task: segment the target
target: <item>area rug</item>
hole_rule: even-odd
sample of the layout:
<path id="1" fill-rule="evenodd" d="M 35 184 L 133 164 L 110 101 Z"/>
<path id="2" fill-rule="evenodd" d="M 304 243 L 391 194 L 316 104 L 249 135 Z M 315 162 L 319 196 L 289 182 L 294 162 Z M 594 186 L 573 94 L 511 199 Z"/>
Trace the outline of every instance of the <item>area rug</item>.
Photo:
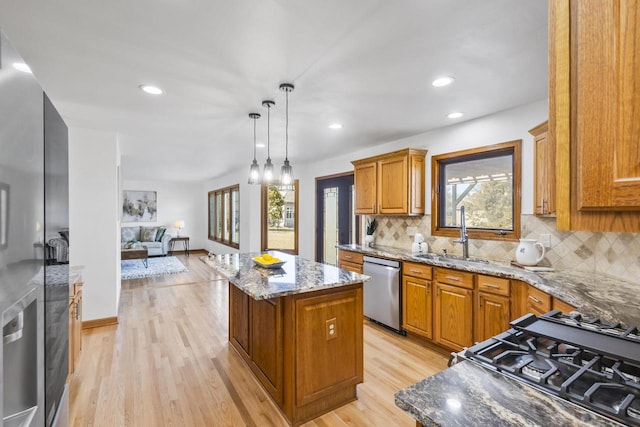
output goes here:
<path id="1" fill-rule="evenodd" d="M 146 269 L 141 259 L 127 260 L 121 261 L 121 279 L 125 280 L 149 277 L 153 276 L 174 274 L 188 272 L 188 270 L 176 257 L 170 256 L 165 257 L 154 257 L 148 259 L 148 267 Z"/>

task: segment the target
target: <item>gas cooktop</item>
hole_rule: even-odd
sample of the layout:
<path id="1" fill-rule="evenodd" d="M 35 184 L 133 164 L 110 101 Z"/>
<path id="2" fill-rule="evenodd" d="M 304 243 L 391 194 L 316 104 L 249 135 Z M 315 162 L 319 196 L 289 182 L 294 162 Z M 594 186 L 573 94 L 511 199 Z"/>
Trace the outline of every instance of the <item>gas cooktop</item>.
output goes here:
<path id="1" fill-rule="evenodd" d="M 530 314 L 513 321 L 509 330 L 486 341 L 477 344 L 457 354 L 459 358 L 471 360 L 483 366 L 529 384 L 537 388 L 628 425 L 640 426 L 640 334 L 637 328 L 624 329 L 618 324 L 605 324 L 596 319 L 589 319 L 576 315 L 566 315 L 556 310 L 539 317 Z"/>

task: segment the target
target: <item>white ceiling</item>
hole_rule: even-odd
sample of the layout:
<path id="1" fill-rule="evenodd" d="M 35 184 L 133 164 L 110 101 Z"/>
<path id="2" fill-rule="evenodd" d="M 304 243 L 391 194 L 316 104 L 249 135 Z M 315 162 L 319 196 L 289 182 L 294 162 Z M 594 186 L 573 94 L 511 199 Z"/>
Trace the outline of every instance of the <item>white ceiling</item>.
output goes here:
<path id="1" fill-rule="evenodd" d="M 55 0 L 0 0 L 0 25 L 28 63 L 69 126 L 117 131 L 120 135 L 124 179 L 198 180 L 212 178 L 251 164 L 253 129 L 249 111 L 264 113 L 257 123 L 259 141 L 266 141 L 266 113 L 260 102 L 267 97 L 277 101 L 271 116 L 271 156 L 278 168 L 284 158 L 284 94 L 277 89 L 281 82 L 292 82 L 297 87 L 290 95 L 289 158 L 294 166 L 347 151 L 387 142 L 542 99 L 547 98 L 547 2 L 543 0 L 330 0 L 318 1 L 296 0 Z M 137 89 L 143 82 L 158 85 L 167 92 L 161 97 L 150 96 Z M 434 89 L 430 81 L 441 75 L 455 75 L 454 85 Z M 462 119 L 450 120 L 445 115 L 453 110 L 466 113 Z M 335 121 L 345 124 L 340 132 L 327 127 Z M 266 149 L 258 149 L 258 163 L 265 162 Z"/>

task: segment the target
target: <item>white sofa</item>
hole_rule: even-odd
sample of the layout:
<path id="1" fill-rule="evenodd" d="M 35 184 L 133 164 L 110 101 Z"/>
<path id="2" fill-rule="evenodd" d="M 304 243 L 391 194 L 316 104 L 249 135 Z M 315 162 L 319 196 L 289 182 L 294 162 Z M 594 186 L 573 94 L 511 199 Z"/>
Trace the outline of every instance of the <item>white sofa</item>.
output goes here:
<path id="1" fill-rule="evenodd" d="M 133 226 L 131 227 L 121 227 L 121 248 L 143 246 L 147 248 L 149 256 L 165 256 L 169 253 L 171 236 L 170 234 L 166 232 L 167 227 L 161 226 Z M 164 231 L 160 232 L 161 228 Z"/>

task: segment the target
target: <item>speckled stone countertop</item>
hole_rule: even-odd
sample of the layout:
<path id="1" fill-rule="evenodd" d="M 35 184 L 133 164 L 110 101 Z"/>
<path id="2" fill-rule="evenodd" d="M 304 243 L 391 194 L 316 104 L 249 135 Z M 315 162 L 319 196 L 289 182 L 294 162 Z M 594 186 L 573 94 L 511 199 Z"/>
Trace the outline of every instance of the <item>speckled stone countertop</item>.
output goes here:
<path id="1" fill-rule="evenodd" d="M 300 293 L 316 291 L 364 282 L 371 277 L 355 273 L 325 264 L 318 263 L 277 251 L 268 251 L 269 254 L 287 262 L 279 269 L 269 269 L 257 266 L 252 259 L 261 253 L 224 254 L 211 256 L 205 256 L 201 258 L 204 262 L 220 272 L 234 285 L 256 300 L 275 298 Z"/>
<path id="2" fill-rule="evenodd" d="M 619 322 L 628 327 L 633 326 L 640 326 L 640 284 L 627 282 L 592 273 L 572 271 L 532 272 L 519 268 L 490 262 L 461 260 L 450 256 L 445 257 L 435 254 L 425 254 L 426 257 L 419 257 L 400 249 L 383 246 L 372 248 L 355 245 L 339 245 L 338 248 L 357 252 L 367 255 L 406 261 L 418 262 L 441 267 L 520 280 L 528 283 L 576 307 L 576 311 L 587 317 L 598 317 L 604 322 Z"/>
<path id="3" fill-rule="evenodd" d="M 479 366 L 470 361 L 463 361 L 446 370 L 432 376 L 396 393 L 395 404 L 425 426 L 579 426 L 620 426 L 621 424 L 584 409 L 569 402 L 539 391 L 532 387 Z"/>

